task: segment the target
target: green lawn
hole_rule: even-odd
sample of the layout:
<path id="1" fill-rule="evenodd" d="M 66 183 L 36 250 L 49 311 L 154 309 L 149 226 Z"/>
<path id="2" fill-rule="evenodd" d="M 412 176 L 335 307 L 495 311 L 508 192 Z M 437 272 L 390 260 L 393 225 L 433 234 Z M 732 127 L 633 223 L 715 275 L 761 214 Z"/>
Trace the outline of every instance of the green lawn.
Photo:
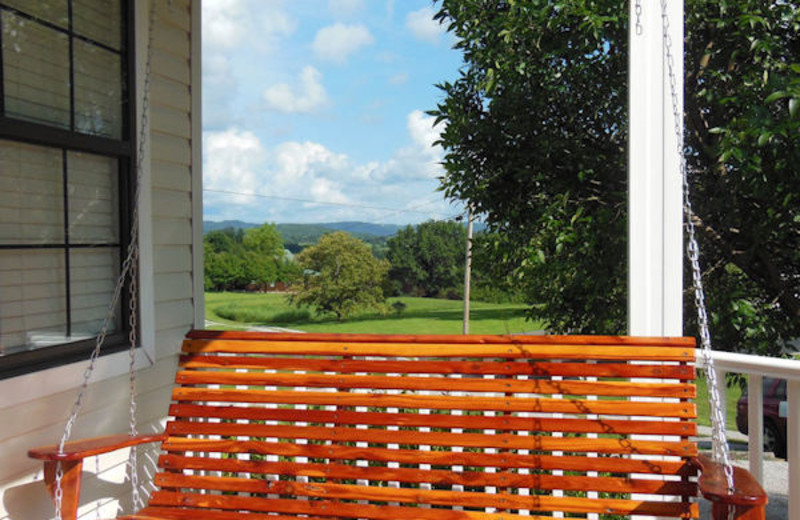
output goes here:
<path id="1" fill-rule="evenodd" d="M 711 425 L 709 412 L 710 406 L 708 395 L 708 391 L 705 376 L 699 375 L 696 382 L 698 395 L 696 400 L 698 412 L 698 424 L 707 426 Z M 742 393 L 741 389 L 738 385 L 734 385 L 726 388 L 726 394 L 727 409 L 726 428 L 727 431 L 737 431 L 736 420 L 736 408 L 737 402 Z"/>
<path id="2" fill-rule="evenodd" d="M 341 322 L 329 317 L 318 317 L 307 309 L 297 309 L 287 303 L 284 295 L 276 294 L 229 293 L 208 293 L 206 297 L 206 319 L 213 322 L 210 328 L 245 328 L 262 325 L 283 327 L 310 332 L 370 333 L 460 334 L 462 330 L 463 305 L 461 301 L 411 297 L 389 298 L 389 305 L 401 300 L 407 306 L 400 315 L 393 311 L 387 314 L 372 313 L 359 316 Z M 471 302 L 470 332 L 476 334 L 495 334 L 514 333 L 538 330 L 542 328 L 541 324 L 529 322 L 524 317 L 524 304 L 496 304 Z"/>

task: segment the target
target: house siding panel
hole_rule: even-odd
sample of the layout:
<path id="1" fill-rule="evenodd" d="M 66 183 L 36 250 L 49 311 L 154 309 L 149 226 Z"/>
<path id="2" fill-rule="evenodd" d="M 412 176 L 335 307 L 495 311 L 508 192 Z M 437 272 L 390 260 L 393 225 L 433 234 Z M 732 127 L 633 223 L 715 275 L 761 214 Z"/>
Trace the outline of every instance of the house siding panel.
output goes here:
<path id="1" fill-rule="evenodd" d="M 191 185 L 191 171 L 190 167 L 183 165 L 179 165 L 164 163 L 159 164 L 159 176 L 153 180 L 153 187 L 156 188 L 186 192 L 189 192 Z"/>
<path id="2" fill-rule="evenodd" d="M 160 246 L 183 245 L 191 245 L 192 237 L 191 221 L 189 218 L 181 219 L 158 218 L 160 219 L 154 219 L 154 227 L 153 234 L 156 247 Z"/>
<path id="3" fill-rule="evenodd" d="M 191 248 L 187 246 L 169 246 L 165 245 L 157 249 L 155 253 L 155 265 L 156 267 L 155 274 L 176 273 L 180 273 L 185 272 L 185 266 L 187 262 L 191 262 Z"/>
<path id="4" fill-rule="evenodd" d="M 140 431 L 153 431 L 159 428 L 169 401 L 181 338 L 193 327 L 195 294 L 203 289 L 193 287 L 194 276 L 192 250 L 193 200 L 201 200 L 192 196 L 192 60 L 192 8 L 198 5 L 187 0 L 157 0 L 158 12 L 153 53 L 150 99 L 151 133 L 149 142 L 151 162 L 150 204 L 149 227 L 143 230 L 152 237 L 152 261 L 144 260 L 142 268 L 152 270 L 154 301 L 143 303 L 153 305 L 156 364 L 138 372 L 137 411 Z M 53 512 L 42 483 L 41 465 L 25 456 L 29 447 L 58 441 L 81 380 L 75 380 L 75 388 L 39 398 L 0 407 L 0 456 L 5 461 L 0 470 L 0 520 L 38 520 L 52 517 Z M 91 383 L 81 416 L 75 427 L 73 438 L 127 431 L 127 374 Z M 121 481 L 127 454 L 123 452 L 100 459 L 100 474 L 95 476 L 94 462 L 90 461 L 85 469 L 85 502 L 80 511 L 81 517 L 94 518 L 98 502 L 101 515 L 116 516 L 118 504 L 130 512 L 129 487 Z M 146 24 L 139 20 L 138 37 L 146 39 Z M 139 464 L 147 464 L 147 458 L 140 453 Z"/>
<path id="5" fill-rule="evenodd" d="M 166 218 L 173 219 L 184 218 L 191 209 L 191 199 L 189 193 L 171 190 L 164 190 L 160 189 L 153 191 L 153 214 L 155 218 Z"/>
<path id="6" fill-rule="evenodd" d="M 151 102 L 152 106 L 162 106 L 169 107 L 188 112 L 190 109 L 190 103 L 188 86 L 184 83 L 157 76 L 151 77 Z"/>
<path id="7" fill-rule="evenodd" d="M 157 106 L 151 108 L 151 115 L 153 128 L 166 135 L 177 137 L 185 137 L 191 130 L 191 121 L 187 113 L 182 110 L 169 107 Z"/>
<path id="8" fill-rule="evenodd" d="M 157 274 L 155 278 L 155 299 L 157 303 L 192 300 L 192 279 L 190 273 L 169 273 L 167 274 Z"/>
<path id="9" fill-rule="evenodd" d="M 191 144 L 189 140 L 183 138 L 175 137 L 165 133 L 154 131 L 153 134 L 154 139 L 151 144 L 152 156 L 154 163 L 154 171 L 161 162 L 170 164 L 191 165 Z"/>

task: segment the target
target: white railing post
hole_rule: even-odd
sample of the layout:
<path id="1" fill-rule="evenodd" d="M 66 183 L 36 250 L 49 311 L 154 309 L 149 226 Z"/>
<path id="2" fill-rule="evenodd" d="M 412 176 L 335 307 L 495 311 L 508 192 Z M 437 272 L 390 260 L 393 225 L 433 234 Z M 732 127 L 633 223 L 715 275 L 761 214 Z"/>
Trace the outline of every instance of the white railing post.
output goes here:
<path id="1" fill-rule="evenodd" d="M 749 397 L 749 421 L 750 465 L 760 464 L 763 459 L 763 435 L 756 432 L 763 432 L 763 428 L 753 428 L 753 421 L 763 420 L 763 386 L 755 381 L 754 375 L 759 379 L 766 377 L 787 379 L 788 410 L 787 423 L 788 496 L 789 501 L 788 516 L 780 517 L 789 520 L 800 520 L 800 494 L 794 490 L 800 490 L 800 359 L 794 360 L 726 352 L 715 351 L 712 353 L 716 368 L 730 372 L 742 373 L 751 376 L 751 393 Z M 699 350 L 696 359 L 698 368 L 702 368 L 705 362 Z M 760 410 L 753 410 L 755 404 Z M 757 413 L 757 419 L 751 418 Z M 759 394 L 756 401 L 755 393 Z M 758 462 L 753 461 L 757 458 Z"/>
<path id="2" fill-rule="evenodd" d="M 721 409 L 721 416 L 722 420 L 721 429 L 726 430 L 728 412 L 727 407 L 727 389 L 726 378 L 727 370 L 719 366 L 715 367 L 716 376 L 718 383 L 718 392 L 719 402 Z M 711 413 L 714 413 L 714 410 L 710 410 Z"/>
<path id="3" fill-rule="evenodd" d="M 789 497 L 789 520 L 800 520 L 800 485 L 800 379 L 789 379 L 787 383 L 788 404 L 787 431 L 787 459 L 789 462 L 789 477 L 788 481 Z"/>
<path id="4" fill-rule="evenodd" d="M 748 446 L 749 468 L 751 474 L 763 485 L 763 458 L 764 454 L 763 447 L 763 376 L 759 374 L 751 374 L 748 379 Z"/>

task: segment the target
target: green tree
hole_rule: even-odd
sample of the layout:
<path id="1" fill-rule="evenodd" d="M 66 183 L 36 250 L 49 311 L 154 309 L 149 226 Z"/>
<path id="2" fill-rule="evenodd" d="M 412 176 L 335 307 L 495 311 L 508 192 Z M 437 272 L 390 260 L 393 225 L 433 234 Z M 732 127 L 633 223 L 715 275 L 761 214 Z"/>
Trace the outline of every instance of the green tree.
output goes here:
<path id="1" fill-rule="evenodd" d="M 253 283 L 263 286 L 273 283 L 280 278 L 280 271 L 283 266 L 284 250 L 282 237 L 275 224 L 266 223 L 258 227 L 247 229 L 244 234 L 242 243 L 245 249 L 244 259 L 249 283 Z"/>
<path id="2" fill-rule="evenodd" d="M 399 284 L 403 293 L 429 296 L 443 296 L 458 297 L 463 289 L 465 254 L 467 235 L 465 227 L 461 223 L 450 221 L 427 221 L 415 227 L 409 226 L 401 230 L 388 241 L 387 257 L 391 263 L 390 278 Z"/>
<path id="3" fill-rule="evenodd" d="M 381 309 L 385 301 L 382 285 L 389 268 L 388 262 L 376 259 L 367 245 L 363 242 L 344 232 L 336 232 L 323 236 L 316 245 L 305 249 L 295 258 L 304 272 L 303 284 L 289 298 L 292 303 L 298 306 L 308 305 L 314 307 L 317 313 L 333 313 L 339 321 L 360 310 L 371 309 Z"/>
<path id="4" fill-rule="evenodd" d="M 284 254 L 284 250 L 283 239 L 275 224 L 266 223 L 258 227 L 247 229 L 244 233 L 242 243 L 247 250 L 273 258 L 278 259 L 282 258 Z"/>
<path id="5" fill-rule="evenodd" d="M 282 237 L 275 224 L 267 224 L 245 230 L 228 228 L 207 233 L 204 238 L 205 264 L 205 286 L 207 290 L 242 290 L 253 284 L 263 287 L 278 281 L 288 281 L 296 277 L 297 267 L 291 259 L 286 258 Z"/>
<path id="6" fill-rule="evenodd" d="M 456 37 L 466 63 L 458 80 L 440 85 L 446 97 L 432 113 L 442 123 L 446 174 L 442 183 L 448 197 L 469 201 L 497 233 L 486 247 L 508 280 L 526 292 L 532 316 L 547 320 L 552 330 L 616 334 L 625 330 L 627 259 L 627 11 L 617 1 L 440 0 L 437 16 Z M 686 145 L 715 334 L 719 348 L 768 352 L 800 333 L 800 142 L 798 106 L 800 102 L 800 10 L 796 1 L 766 2 L 759 0 L 686 0 Z"/>

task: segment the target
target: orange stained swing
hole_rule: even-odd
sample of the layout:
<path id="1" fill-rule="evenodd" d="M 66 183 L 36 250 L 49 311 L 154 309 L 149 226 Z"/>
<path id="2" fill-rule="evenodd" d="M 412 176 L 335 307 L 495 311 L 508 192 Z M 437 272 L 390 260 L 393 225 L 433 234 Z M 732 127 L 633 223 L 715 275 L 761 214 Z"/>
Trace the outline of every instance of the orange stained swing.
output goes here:
<path id="1" fill-rule="evenodd" d="M 57 462 L 64 468 L 62 519 L 76 519 L 83 458 L 146 442 L 161 442 L 158 472 L 148 506 L 124 520 L 202 519 L 207 520 L 369 519 L 402 520 L 514 520 L 552 518 L 557 511 L 572 517 L 616 518 L 637 515 L 683 518 L 698 518 L 697 491 L 711 501 L 715 519 L 727 519 L 730 509 L 739 520 L 765 519 L 766 493 L 744 469 L 735 469 L 735 489 L 729 493 L 722 468 L 697 453 L 694 339 L 581 336 L 396 336 L 193 331 L 185 338 L 165 431 L 158 435 L 107 437 L 69 443 L 61 454 L 56 446 L 30 450 L 30 456 L 44 460 L 48 485 L 53 490 Z"/>

